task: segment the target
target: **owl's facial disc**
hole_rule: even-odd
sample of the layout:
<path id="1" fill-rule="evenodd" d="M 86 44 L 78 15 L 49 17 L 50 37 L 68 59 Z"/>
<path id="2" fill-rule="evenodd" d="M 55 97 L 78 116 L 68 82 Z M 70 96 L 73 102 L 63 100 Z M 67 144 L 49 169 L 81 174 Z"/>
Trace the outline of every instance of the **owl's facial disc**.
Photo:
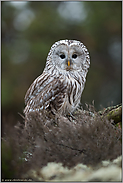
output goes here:
<path id="1" fill-rule="evenodd" d="M 73 70 L 73 62 L 69 56 L 69 55 L 66 56 L 62 53 L 60 56 L 60 58 L 64 61 L 61 61 L 61 63 L 60 67 L 65 70 L 67 71 L 72 70 Z"/>
<path id="2" fill-rule="evenodd" d="M 57 67 L 62 70 L 66 71 L 77 70 L 81 70 L 82 68 L 82 61 L 81 61 L 83 57 L 83 54 L 81 49 L 77 47 L 76 49 L 75 45 L 69 46 L 71 45 L 66 45 L 62 44 L 62 45 L 57 46 L 54 52 L 52 60 L 54 61 L 52 62 L 55 62 L 56 67 Z"/>

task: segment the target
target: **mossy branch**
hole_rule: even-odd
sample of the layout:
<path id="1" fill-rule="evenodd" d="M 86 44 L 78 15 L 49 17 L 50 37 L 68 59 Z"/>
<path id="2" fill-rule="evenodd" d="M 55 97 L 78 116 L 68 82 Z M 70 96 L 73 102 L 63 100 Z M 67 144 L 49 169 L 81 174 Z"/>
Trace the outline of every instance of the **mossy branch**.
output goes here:
<path id="1" fill-rule="evenodd" d="M 99 111 L 99 115 L 100 114 L 107 117 L 109 120 L 113 119 L 115 124 L 116 124 L 122 121 L 122 105 L 120 105 L 122 104 L 118 105 L 106 108 L 102 111 Z"/>

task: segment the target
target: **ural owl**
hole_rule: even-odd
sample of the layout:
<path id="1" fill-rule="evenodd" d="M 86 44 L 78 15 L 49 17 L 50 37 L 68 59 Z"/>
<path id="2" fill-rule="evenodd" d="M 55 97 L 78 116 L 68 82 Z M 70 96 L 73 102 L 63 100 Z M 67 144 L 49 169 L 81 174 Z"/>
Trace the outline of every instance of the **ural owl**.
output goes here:
<path id="1" fill-rule="evenodd" d="M 84 45 L 84 44 L 78 41 L 74 40 L 60 40 L 52 45 L 51 49 L 48 55 L 45 68 L 42 74 L 37 78 L 34 81 L 31 85 L 27 92 L 25 96 L 25 102 L 26 106 L 24 110 L 25 115 L 32 111 L 39 111 L 39 112 L 43 109 L 50 109 L 50 110 L 54 109 L 61 114 L 65 115 L 69 113 L 71 113 L 76 109 L 80 102 L 82 92 L 84 88 L 86 77 L 90 63 L 90 59 L 88 50 L 87 49 Z"/>

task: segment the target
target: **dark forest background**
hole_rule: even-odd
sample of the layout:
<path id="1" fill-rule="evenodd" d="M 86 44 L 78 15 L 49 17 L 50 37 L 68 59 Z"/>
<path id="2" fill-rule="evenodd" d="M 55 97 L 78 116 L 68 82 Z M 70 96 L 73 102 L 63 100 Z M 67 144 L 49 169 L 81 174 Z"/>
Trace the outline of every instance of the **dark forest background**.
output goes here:
<path id="1" fill-rule="evenodd" d="M 94 99 L 96 109 L 100 111 L 101 106 L 105 107 L 121 103 L 121 73 L 122 51 L 121 44 L 122 36 L 121 38 L 122 28 L 121 20 L 122 10 L 122 1 L 118 1 L 80 2 L 54 2 L 56 1 L 46 2 L 41 1 L 39 2 L 19 2 L 15 1 L 11 2 L 1 2 L 1 21 L 2 37 L 1 64 L 2 62 L 1 86 L 2 92 L 1 96 L 2 106 L 2 124 L 6 125 L 13 125 L 21 118 L 18 112 L 23 114 L 24 104 L 24 97 L 27 90 L 35 78 L 41 74 L 44 68 L 47 56 L 51 46 L 55 42 L 62 39 L 72 39 L 79 40 L 85 44 L 90 52 L 91 64 L 87 77 L 87 79 L 84 91 L 82 95 L 82 104 L 91 103 Z"/>

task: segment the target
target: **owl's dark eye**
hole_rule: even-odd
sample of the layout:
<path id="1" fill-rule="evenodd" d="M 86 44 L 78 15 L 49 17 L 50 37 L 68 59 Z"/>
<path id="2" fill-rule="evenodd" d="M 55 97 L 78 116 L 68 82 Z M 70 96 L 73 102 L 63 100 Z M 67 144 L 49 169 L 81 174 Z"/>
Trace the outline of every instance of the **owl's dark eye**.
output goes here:
<path id="1" fill-rule="evenodd" d="M 61 59 L 64 59 L 65 57 L 64 53 L 63 55 L 62 53 L 60 56 Z"/>
<path id="2" fill-rule="evenodd" d="M 77 54 L 73 54 L 72 57 L 72 58 L 76 59 L 74 58 L 77 58 Z"/>

